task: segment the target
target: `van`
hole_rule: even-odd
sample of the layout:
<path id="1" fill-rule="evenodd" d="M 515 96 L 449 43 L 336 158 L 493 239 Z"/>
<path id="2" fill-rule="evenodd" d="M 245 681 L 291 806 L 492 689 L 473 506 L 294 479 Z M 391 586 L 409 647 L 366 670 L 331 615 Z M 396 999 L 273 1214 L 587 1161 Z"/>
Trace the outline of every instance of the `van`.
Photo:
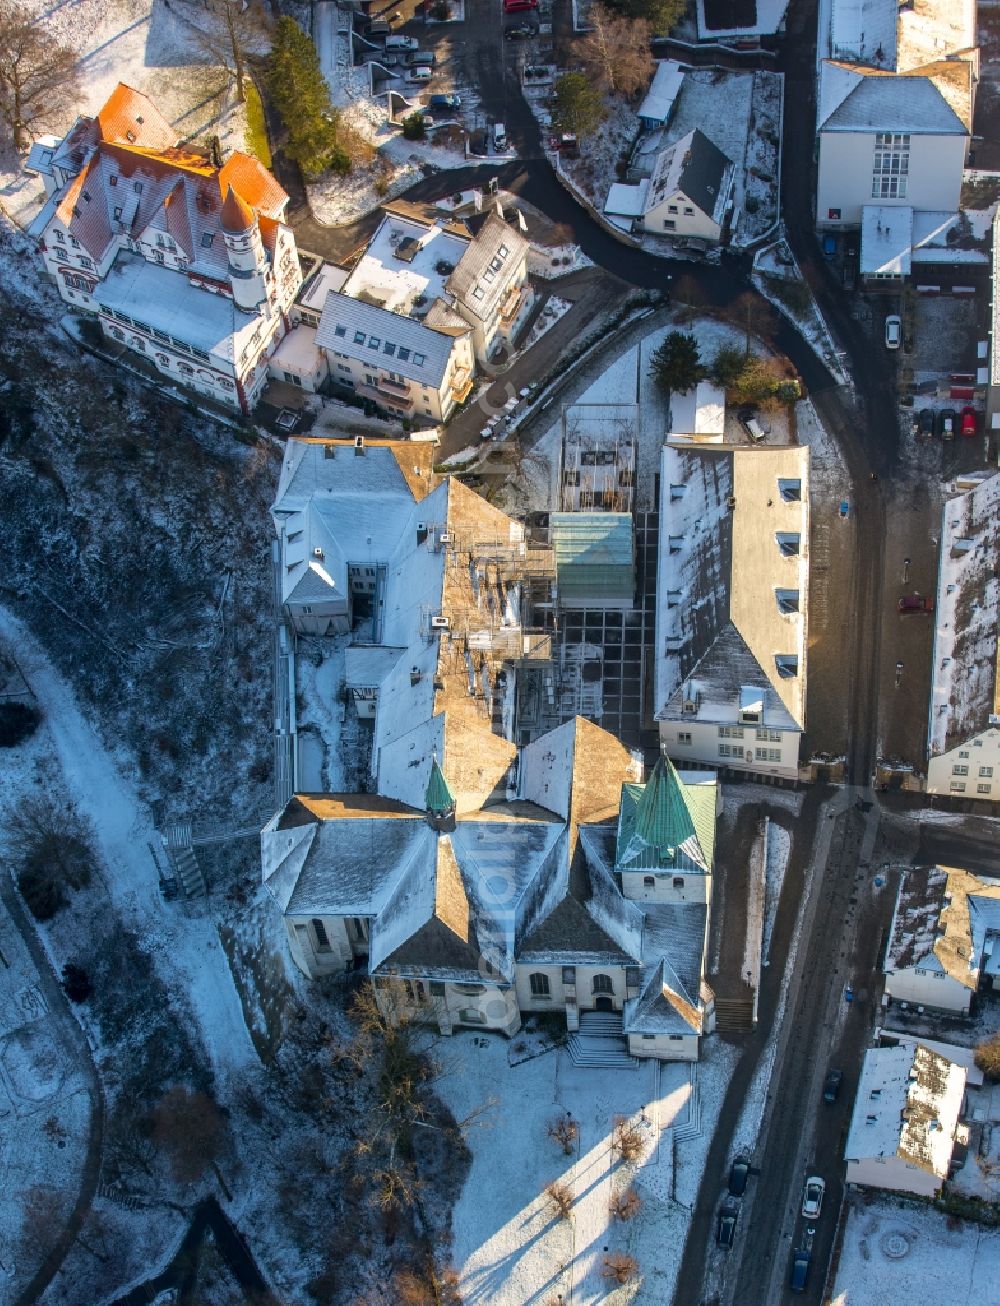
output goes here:
<path id="1" fill-rule="evenodd" d="M 419 43 L 417 38 L 399 35 L 391 35 L 386 38 L 385 45 L 386 50 L 392 50 L 415 51 L 419 49 Z"/>
<path id="2" fill-rule="evenodd" d="M 392 30 L 390 24 L 384 20 L 372 20 L 365 33 L 368 36 L 373 38 L 382 37 L 389 37 Z"/>
<path id="3" fill-rule="evenodd" d="M 425 66 L 409 67 L 406 72 L 406 80 L 412 82 L 418 82 L 423 83 L 430 82 L 433 76 L 433 72 L 431 68 Z"/>
<path id="4" fill-rule="evenodd" d="M 508 147 L 505 124 L 501 122 L 493 124 L 492 135 L 493 148 L 495 153 L 505 153 Z"/>

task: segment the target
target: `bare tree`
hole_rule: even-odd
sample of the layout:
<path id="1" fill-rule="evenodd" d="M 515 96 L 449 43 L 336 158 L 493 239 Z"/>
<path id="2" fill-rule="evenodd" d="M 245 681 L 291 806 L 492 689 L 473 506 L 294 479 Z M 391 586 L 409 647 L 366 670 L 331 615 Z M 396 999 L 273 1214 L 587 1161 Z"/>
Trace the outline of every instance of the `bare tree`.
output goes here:
<path id="1" fill-rule="evenodd" d="M 612 1149 L 618 1153 L 623 1161 L 630 1162 L 637 1160 L 642 1154 L 646 1146 L 646 1137 L 640 1126 L 625 1117 L 616 1117 L 611 1142 Z"/>
<path id="2" fill-rule="evenodd" d="M 562 1219 L 569 1219 L 571 1214 L 574 1200 L 572 1191 L 567 1184 L 557 1181 L 553 1181 L 545 1187 L 544 1192 L 555 1210 L 556 1215 Z"/>
<path id="3" fill-rule="evenodd" d="M 208 1165 L 214 1163 L 222 1146 L 224 1131 L 224 1121 L 213 1100 L 205 1093 L 190 1090 L 182 1085 L 174 1085 L 152 1112 L 154 1142 L 167 1153 L 174 1178 L 179 1182 L 192 1182 L 200 1178 Z"/>
<path id="4" fill-rule="evenodd" d="M 629 1188 L 615 1195 L 609 1205 L 610 1215 L 622 1221 L 628 1221 L 636 1215 L 641 1207 L 643 1201 L 634 1187 L 630 1186 Z"/>
<path id="5" fill-rule="evenodd" d="M 259 42 L 259 37 L 269 29 L 269 19 L 261 0 L 203 0 L 198 7 L 199 15 L 194 24 L 197 29 L 196 41 L 211 59 L 225 68 L 236 85 L 239 103 L 245 102 L 246 57 Z"/>
<path id="6" fill-rule="evenodd" d="M 77 75 L 78 58 L 75 51 L 54 41 L 34 14 L 13 0 L 0 0 L 0 117 L 10 131 L 16 150 L 26 150 L 35 126 L 54 124 L 71 109 L 78 96 Z"/>
<path id="7" fill-rule="evenodd" d="M 650 22 L 641 18 L 624 18 L 601 4 L 594 4 L 588 12 L 588 22 L 591 29 L 578 44 L 577 51 L 585 67 L 601 88 L 609 92 L 631 97 L 649 85 L 653 71 L 653 61 L 650 49 Z"/>
<path id="8" fill-rule="evenodd" d="M 39 920 L 51 919 L 68 901 L 68 890 L 81 890 L 88 886 L 97 867 L 93 825 L 70 803 L 59 805 L 42 792 L 25 797 L 8 817 L 6 831 L 8 851 L 17 867 L 18 884 L 33 915 Z"/>
<path id="9" fill-rule="evenodd" d="M 604 1265 L 603 1276 L 619 1284 L 625 1284 L 635 1279 L 638 1272 L 638 1263 L 635 1258 L 625 1253 L 611 1253 L 604 1257 Z"/>
<path id="10" fill-rule="evenodd" d="M 572 1153 L 579 1133 L 579 1125 L 568 1113 L 549 1122 L 547 1126 L 547 1135 L 556 1140 L 562 1147 L 564 1152 L 568 1155 Z"/>

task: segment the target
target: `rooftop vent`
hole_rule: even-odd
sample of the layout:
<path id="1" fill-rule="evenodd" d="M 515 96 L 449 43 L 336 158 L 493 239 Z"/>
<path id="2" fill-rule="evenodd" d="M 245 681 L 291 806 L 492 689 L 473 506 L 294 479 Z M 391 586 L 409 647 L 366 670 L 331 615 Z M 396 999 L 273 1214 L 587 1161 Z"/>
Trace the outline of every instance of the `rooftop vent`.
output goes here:
<path id="1" fill-rule="evenodd" d="M 313 557 L 320 559 L 324 559 L 324 552 L 322 548 L 318 546 L 313 548 Z"/>
<path id="2" fill-rule="evenodd" d="M 364 456 L 365 442 L 364 437 L 360 435 L 355 437 L 354 444 L 355 456 Z"/>

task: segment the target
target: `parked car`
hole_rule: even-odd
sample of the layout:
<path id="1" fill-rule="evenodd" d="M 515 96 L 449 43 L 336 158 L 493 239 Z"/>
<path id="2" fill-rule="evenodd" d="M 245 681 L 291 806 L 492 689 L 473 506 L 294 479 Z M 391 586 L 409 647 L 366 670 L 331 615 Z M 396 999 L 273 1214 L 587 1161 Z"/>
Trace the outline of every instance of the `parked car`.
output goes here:
<path id="1" fill-rule="evenodd" d="M 898 601 L 898 610 L 902 613 L 910 613 L 914 612 L 925 613 L 931 613 L 934 609 L 934 598 L 915 594 L 901 596 Z"/>
<path id="2" fill-rule="evenodd" d="M 406 80 L 410 82 L 426 83 L 432 80 L 433 75 L 433 71 L 430 67 L 422 66 L 408 68 L 406 72 Z"/>
<path id="3" fill-rule="evenodd" d="M 976 414 L 974 409 L 970 406 L 966 406 L 961 411 L 961 433 L 963 437 L 973 437 L 976 433 Z"/>
<path id="4" fill-rule="evenodd" d="M 428 107 L 433 110 L 436 109 L 457 109 L 461 107 L 461 98 L 458 94 L 444 93 L 431 94 L 428 100 Z"/>
<path id="5" fill-rule="evenodd" d="M 505 39 L 510 40 L 529 38 L 535 35 L 538 29 L 534 26 L 529 24 L 520 24 L 505 29 L 504 34 Z"/>
<path id="6" fill-rule="evenodd" d="M 388 51 L 392 49 L 403 51 L 415 51 L 419 49 L 419 41 L 414 37 L 399 35 L 393 35 L 386 38 L 385 47 Z"/>
<path id="7" fill-rule="evenodd" d="M 848 519 L 850 512 L 849 500 L 844 499 L 840 501 L 839 510 L 839 516 L 843 519 Z"/>
<path id="8" fill-rule="evenodd" d="M 793 1253 L 789 1283 L 791 1292 L 803 1293 L 807 1285 L 811 1255 L 809 1251 L 804 1249 L 796 1249 Z"/>
<path id="9" fill-rule="evenodd" d="M 806 1179 L 802 1209 L 802 1216 L 809 1220 L 816 1220 L 820 1213 L 825 1192 L 825 1182 L 820 1176 L 812 1176 Z"/>
<path id="10" fill-rule="evenodd" d="M 888 315 L 885 320 L 885 345 L 887 349 L 893 350 L 897 350 L 900 346 L 902 335 L 902 327 L 901 318 L 897 315 Z"/>
<path id="11" fill-rule="evenodd" d="M 939 410 L 937 416 L 937 420 L 936 424 L 938 433 L 943 440 L 950 441 L 954 439 L 956 426 L 956 415 L 954 410 Z"/>
<path id="12" fill-rule="evenodd" d="M 732 1164 L 730 1171 L 728 1183 L 728 1194 L 732 1197 L 741 1197 L 746 1191 L 749 1173 L 749 1160 L 744 1157 L 737 1157 Z"/>
<path id="13" fill-rule="evenodd" d="M 492 134 L 492 141 L 494 152 L 499 154 L 507 152 L 508 144 L 506 134 L 505 124 L 501 122 L 493 123 Z"/>
<path id="14" fill-rule="evenodd" d="M 468 139 L 468 149 L 470 154 L 480 157 L 485 157 L 489 155 L 488 135 L 485 130 L 479 130 L 471 133 Z"/>
<path id="15" fill-rule="evenodd" d="M 836 1068 L 831 1068 L 828 1072 L 824 1084 L 823 1097 L 824 1101 L 831 1103 L 835 1102 L 838 1098 L 843 1079 L 843 1071 Z"/>
<path id="16" fill-rule="evenodd" d="M 533 10 L 538 8 L 539 0 L 503 0 L 503 9 L 504 13 L 513 13 Z"/>
<path id="17" fill-rule="evenodd" d="M 931 409 L 921 409 L 917 418 L 920 434 L 929 437 L 933 436 L 934 430 L 934 415 Z"/>
<path id="18" fill-rule="evenodd" d="M 837 249 L 837 241 L 835 235 L 829 233 L 823 236 L 822 243 L 822 250 L 824 258 L 828 260 L 832 260 L 836 257 Z"/>
<path id="19" fill-rule="evenodd" d="M 436 64 L 436 57 L 433 51 L 424 51 L 418 50 L 408 52 L 405 56 L 405 61 L 408 67 L 422 67 L 424 66 L 433 68 Z"/>
<path id="20" fill-rule="evenodd" d="M 723 1202 L 717 1214 L 717 1228 L 716 1232 L 717 1244 L 728 1249 L 732 1247 L 735 1235 L 735 1230 L 740 1210 L 740 1201 L 734 1197 L 726 1197 Z"/>

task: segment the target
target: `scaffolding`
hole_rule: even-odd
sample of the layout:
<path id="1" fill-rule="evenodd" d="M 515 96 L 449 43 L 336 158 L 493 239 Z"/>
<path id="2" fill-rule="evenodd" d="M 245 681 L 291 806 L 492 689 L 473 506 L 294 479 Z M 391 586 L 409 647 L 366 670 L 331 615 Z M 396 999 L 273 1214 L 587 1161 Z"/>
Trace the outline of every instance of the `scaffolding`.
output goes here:
<path id="1" fill-rule="evenodd" d="M 639 412 L 637 403 L 603 403 L 599 404 L 574 404 L 563 409 L 561 418 L 562 432 L 558 478 L 558 501 L 560 510 L 566 512 L 585 511 L 632 512 L 634 506 Z"/>

